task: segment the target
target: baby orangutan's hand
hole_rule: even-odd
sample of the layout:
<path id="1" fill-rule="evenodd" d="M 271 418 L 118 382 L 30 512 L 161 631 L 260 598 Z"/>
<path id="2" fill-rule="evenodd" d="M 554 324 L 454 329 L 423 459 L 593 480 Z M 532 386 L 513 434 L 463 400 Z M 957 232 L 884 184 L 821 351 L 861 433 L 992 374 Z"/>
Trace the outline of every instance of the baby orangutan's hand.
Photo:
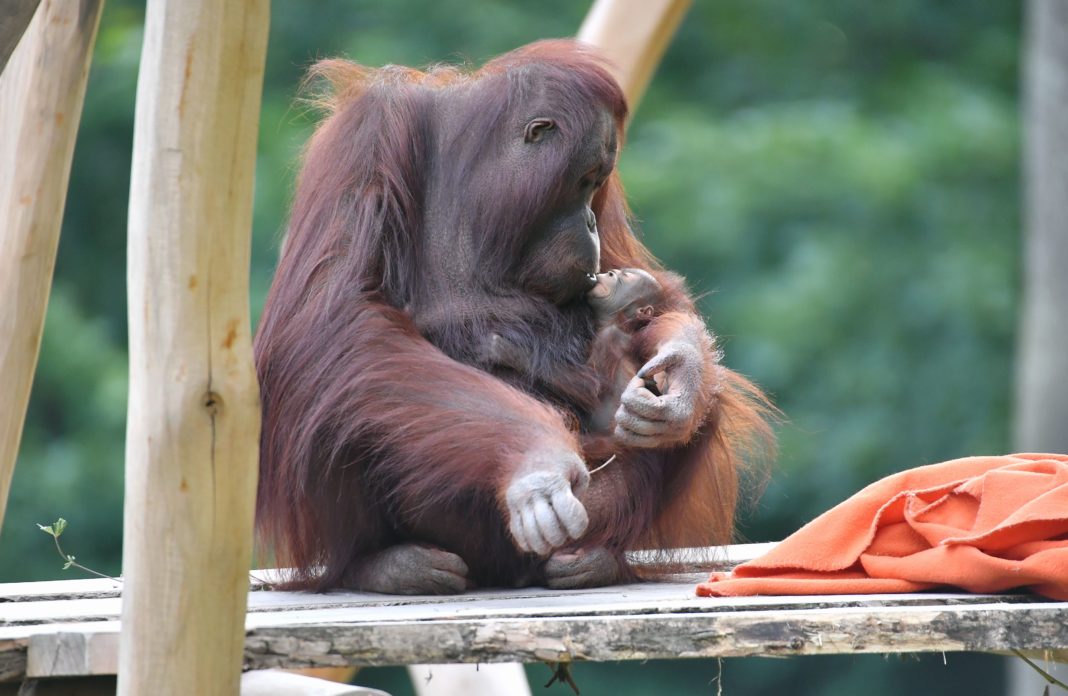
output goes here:
<path id="1" fill-rule="evenodd" d="M 695 416 L 703 379 L 704 361 L 700 348 L 687 341 L 672 341 L 663 345 L 657 354 L 646 364 L 628 384 L 621 398 L 621 404 L 616 413 L 614 436 L 623 445 L 639 448 L 658 448 L 685 443 L 694 435 L 699 421 Z M 660 394 L 655 394 L 646 386 L 649 379 L 653 379 Z"/>

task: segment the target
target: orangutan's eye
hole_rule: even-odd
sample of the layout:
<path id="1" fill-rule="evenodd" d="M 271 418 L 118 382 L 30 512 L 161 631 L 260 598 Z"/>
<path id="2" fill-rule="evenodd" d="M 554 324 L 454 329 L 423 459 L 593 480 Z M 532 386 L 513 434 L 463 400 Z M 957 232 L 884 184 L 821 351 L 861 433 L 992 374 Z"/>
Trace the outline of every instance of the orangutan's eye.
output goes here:
<path id="1" fill-rule="evenodd" d="M 555 122 L 547 118 L 535 118 L 528 123 L 525 128 L 524 139 L 526 143 L 530 143 L 539 142 L 547 132 L 555 128 Z"/>

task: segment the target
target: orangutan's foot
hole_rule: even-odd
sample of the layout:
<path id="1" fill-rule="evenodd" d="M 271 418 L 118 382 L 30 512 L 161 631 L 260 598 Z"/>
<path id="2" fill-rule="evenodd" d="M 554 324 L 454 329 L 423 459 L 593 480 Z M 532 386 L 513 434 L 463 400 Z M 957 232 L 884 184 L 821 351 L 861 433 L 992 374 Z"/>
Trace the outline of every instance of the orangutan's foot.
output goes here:
<path id="1" fill-rule="evenodd" d="M 576 589 L 611 585 L 627 580 L 631 576 L 626 570 L 619 555 L 602 547 L 572 551 L 560 551 L 549 557 L 544 566 L 543 573 L 546 586 L 553 589 Z"/>
<path id="2" fill-rule="evenodd" d="M 463 592 L 468 586 L 468 567 L 458 555 L 431 546 L 409 543 L 390 547 L 370 557 L 355 574 L 354 589 L 391 594 L 415 595 L 420 594 L 454 594 Z"/>

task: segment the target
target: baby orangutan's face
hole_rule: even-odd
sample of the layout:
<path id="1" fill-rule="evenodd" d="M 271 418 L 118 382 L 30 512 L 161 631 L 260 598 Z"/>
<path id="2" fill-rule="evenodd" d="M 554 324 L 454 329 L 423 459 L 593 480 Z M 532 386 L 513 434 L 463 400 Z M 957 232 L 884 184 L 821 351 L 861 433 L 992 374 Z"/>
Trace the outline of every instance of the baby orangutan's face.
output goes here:
<path id="1" fill-rule="evenodd" d="M 629 316 L 640 307 L 657 304 L 660 299 L 661 287 L 658 281 L 646 271 L 634 268 L 613 269 L 596 275 L 596 283 L 587 294 L 587 300 L 601 318 L 606 318 L 614 316 L 621 312 L 626 312 Z"/>

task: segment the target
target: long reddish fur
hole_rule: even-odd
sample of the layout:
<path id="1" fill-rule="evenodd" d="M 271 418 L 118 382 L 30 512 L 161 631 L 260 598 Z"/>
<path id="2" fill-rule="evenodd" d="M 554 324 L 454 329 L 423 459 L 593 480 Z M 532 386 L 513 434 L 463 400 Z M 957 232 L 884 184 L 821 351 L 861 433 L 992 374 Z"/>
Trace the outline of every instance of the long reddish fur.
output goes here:
<path id="1" fill-rule="evenodd" d="M 475 73 L 442 66 L 425 72 L 392 66 L 375 71 L 342 61 L 325 61 L 312 71 L 333 85 L 322 104 L 330 113 L 307 145 L 284 249 L 255 340 L 264 416 L 257 521 L 261 540 L 281 567 L 294 568 L 291 587 L 320 590 L 349 583 L 358 564 L 370 554 L 430 529 L 459 545 L 462 556 L 480 555 L 473 573 L 481 583 L 519 583 L 529 579 L 538 561 L 516 551 L 506 531 L 498 500 L 524 452 L 547 440 L 577 449 L 583 446 L 566 411 L 465 363 L 446 343 L 444 352 L 424 338 L 405 307 L 417 299 L 427 260 L 418 251 L 431 114 L 421 107 L 424 92 L 455 89 L 536 62 L 550 65 L 613 110 L 621 133 L 625 114 L 622 95 L 597 57 L 570 41 L 537 43 L 497 59 Z M 769 442 L 767 402 L 755 387 L 720 364 L 720 355 L 683 285 L 657 263 L 632 232 L 619 176 L 614 174 L 593 200 L 602 246 L 602 268 L 639 267 L 655 273 L 668 290 L 668 309 L 637 336 L 648 352 L 680 330 L 703 336 L 706 376 L 691 426 L 696 435 L 688 442 L 660 450 L 621 451 L 603 437 L 585 436 L 586 458 L 592 465 L 615 453 L 618 460 L 594 476 L 585 498 L 592 524 L 579 546 L 603 545 L 618 552 L 632 548 L 723 543 L 730 540 L 742 451 Z M 518 241 L 503 239 L 482 260 L 514 256 Z M 519 203 L 508 214 L 520 216 L 536 212 Z M 535 299 L 512 298 L 523 309 Z"/>

